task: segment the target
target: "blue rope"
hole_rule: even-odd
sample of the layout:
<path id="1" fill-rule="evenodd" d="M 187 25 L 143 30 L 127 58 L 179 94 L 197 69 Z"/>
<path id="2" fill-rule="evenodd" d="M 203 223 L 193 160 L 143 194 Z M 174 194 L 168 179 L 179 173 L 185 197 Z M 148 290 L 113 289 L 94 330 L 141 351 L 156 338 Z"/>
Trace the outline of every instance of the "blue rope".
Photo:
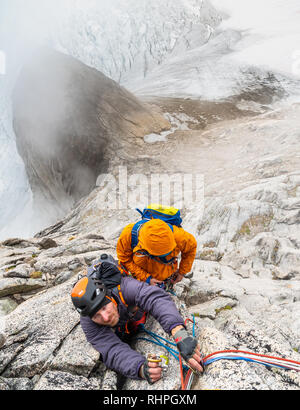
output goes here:
<path id="1" fill-rule="evenodd" d="M 170 347 L 165 344 L 162 343 L 159 339 L 166 341 L 166 343 L 170 344 L 174 346 L 178 346 L 177 345 L 150 331 L 146 330 L 143 324 L 140 325 L 141 330 L 148 334 L 156 340 L 156 341 L 141 337 L 138 337 L 137 340 L 142 340 L 150 342 L 154 344 L 162 347 L 168 351 L 178 362 L 179 360 L 179 353 Z M 184 370 L 188 370 L 188 367 L 184 365 L 183 366 Z"/>
<path id="2" fill-rule="evenodd" d="M 155 334 L 155 333 L 147 331 L 148 330 L 144 329 L 144 332 L 147 333 L 156 340 L 159 345 L 164 347 L 169 351 L 175 353 L 177 355 L 178 355 L 178 351 L 176 351 L 170 347 L 168 346 L 167 346 L 161 342 L 159 340 L 156 336 L 159 336 Z M 169 341 L 166 342 L 169 343 Z M 174 345 L 173 342 L 172 344 Z"/>
<path id="3" fill-rule="evenodd" d="M 140 327 L 144 332 L 155 338 L 158 338 L 162 340 L 171 345 L 176 347 L 177 346 L 176 343 L 173 343 L 166 339 L 156 334 L 155 333 L 145 329 L 144 325 L 142 324 L 141 323 Z"/>
<path id="4" fill-rule="evenodd" d="M 161 342 L 156 342 L 152 340 L 146 338 L 140 337 L 139 337 L 135 340 L 143 340 L 154 344 L 164 348 L 177 360 L 179 361 L 179 359 L 176 352 L 172 349 L 167 346 L 160 343 Z"/>
<path id="5" fill-rule="evenodd" d="M 196 326 L 195 319 L 195 315 L 193 315 L 193 337 L 195 337 L 195 324 Z"/>

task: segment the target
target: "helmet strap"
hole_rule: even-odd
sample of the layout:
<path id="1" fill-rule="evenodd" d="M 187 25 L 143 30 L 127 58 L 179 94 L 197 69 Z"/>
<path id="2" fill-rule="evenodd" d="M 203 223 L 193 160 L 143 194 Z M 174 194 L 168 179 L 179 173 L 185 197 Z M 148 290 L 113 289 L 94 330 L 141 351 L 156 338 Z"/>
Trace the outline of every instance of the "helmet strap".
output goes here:
<path id="1" fill-rule="evenodd" d="M 117 304 L 116 300 L 112 297 L 112 298 L 106 295 L 106 298 L 110 300 L 113 304 L 115 304 L 116 307 L 117 305 Z"/>

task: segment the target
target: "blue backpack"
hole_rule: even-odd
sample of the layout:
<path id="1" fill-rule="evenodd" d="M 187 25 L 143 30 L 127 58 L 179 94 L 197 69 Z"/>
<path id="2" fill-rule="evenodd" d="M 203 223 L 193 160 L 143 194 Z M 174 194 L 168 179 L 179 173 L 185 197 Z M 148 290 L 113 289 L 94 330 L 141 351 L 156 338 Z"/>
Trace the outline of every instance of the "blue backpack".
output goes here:
<path id="1" fill-rule="evenodd" d="M 133 249 L 137 246 L 138 242 L 138 237 L 140 228 L 147 222 L 152 219 L 160 219 L 167 223 L 172 231 L 174 231 L 173 226 L 181 227 L 182 219 L 180 215 L 180 210 L 172 207 L 164 207 L 166 206 L 152 204 L 147 208 L 145 208 L 143 212 L 139 209 L 135 209 L 141 214 L 142 219 L 134 225 L 132 229 L 131 240 L 131 248 Z M 159 257 L 159 259 L 162 263 L 167 264 L 173 263 L 175 258 L 170 259 L 172 260 L 167 261 L 165 257 Z M 152 255 L 148 254 L 149 257 L 152 257 Z"/>

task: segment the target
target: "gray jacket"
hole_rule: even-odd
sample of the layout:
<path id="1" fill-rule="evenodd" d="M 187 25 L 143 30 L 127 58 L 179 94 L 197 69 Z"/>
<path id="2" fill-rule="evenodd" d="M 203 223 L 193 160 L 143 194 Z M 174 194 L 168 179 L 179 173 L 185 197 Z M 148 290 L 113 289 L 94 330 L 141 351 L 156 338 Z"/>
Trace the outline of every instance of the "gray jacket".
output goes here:
<path id="1" fill-rule="evenodd" d="M 121 284 L 121 290 L 124 300 L 128 306 L 127 308 L 118 297 L 118 308 L 120 316 L 120 320 L 117 328 L 132 318 L 131 311 L 133 307 L 138 306 L 141 310 L 149 313 L 158 321 L 166 333 L 171 334 L 171 330 L 178 325 L 184 325 L 184 321 L 168 293 L 156 286 L 151 286 L 144 282 L 141 282 L 131 277 L 122 277 Z M 128 344 L 123 342 L 111 328 L 94 323 L 89 317 L 81 317 L 81 325 L 87 340 L 101 355 L 102 360 L 107 367 L 127 377 L 135 379 L 139 379 L 139 370 L 146 360 L 144 356 L 132 349 Z"/>

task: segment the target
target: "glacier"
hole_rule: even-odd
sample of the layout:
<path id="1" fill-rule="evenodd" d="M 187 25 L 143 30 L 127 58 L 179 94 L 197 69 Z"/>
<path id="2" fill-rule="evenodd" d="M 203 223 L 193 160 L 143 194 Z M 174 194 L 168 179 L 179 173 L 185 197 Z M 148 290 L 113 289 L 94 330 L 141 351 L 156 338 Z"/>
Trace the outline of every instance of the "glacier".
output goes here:
<path id="1" fill-rule="evenodd" d="M 32 195 L 22 161 L 17 152 L 12 124 L 10 95 L 22 64 L 28 59 L 35 48 L 41 45 L 47 45 L 72 56 L 97 69 L 138 95 L 152 95 L 197 98 L 215 100 L 237 95 L 244 89 L 267 84 L 284 91 L 290 98 L 299 99 L 300 91 L 297 56 L 300 33 L 298 0 L 266 0 L 262 5 L 258 0 L 241 2 L 237 0 L 152 0 L 43 0 L 27 0 L 25 5 L 21 0 L 2 0 L 0 7 L 0 49 L 7 55 L 7 71 L 5 76 L 0 75 L 0 233 L 0 239 L 20 235 L 27 237 L 48 225 L 51 221 L 40 221 L 38 215 L 31 215 Z"/>
<path id="2" fill-rule="evenodd" d="M 24 164 L 17 151 L 12 126 L 12 122 L 10 101 L 2 95 L 0 99 L 0 111 L 1 115 L 0 128 L 0 144 L 1 148 L 0 153 L 0 230 L 2 238 L 8 237 L 13 230 L 14 235 L 23 234 L 29 235 L 32 229 L 21 220 L 16 219 L 20 214 L 29 216 L 31 200 L 31 193 L 28 181 L 26 176 Z M 28 222 L 28 217 L 23 219 Z"/>

